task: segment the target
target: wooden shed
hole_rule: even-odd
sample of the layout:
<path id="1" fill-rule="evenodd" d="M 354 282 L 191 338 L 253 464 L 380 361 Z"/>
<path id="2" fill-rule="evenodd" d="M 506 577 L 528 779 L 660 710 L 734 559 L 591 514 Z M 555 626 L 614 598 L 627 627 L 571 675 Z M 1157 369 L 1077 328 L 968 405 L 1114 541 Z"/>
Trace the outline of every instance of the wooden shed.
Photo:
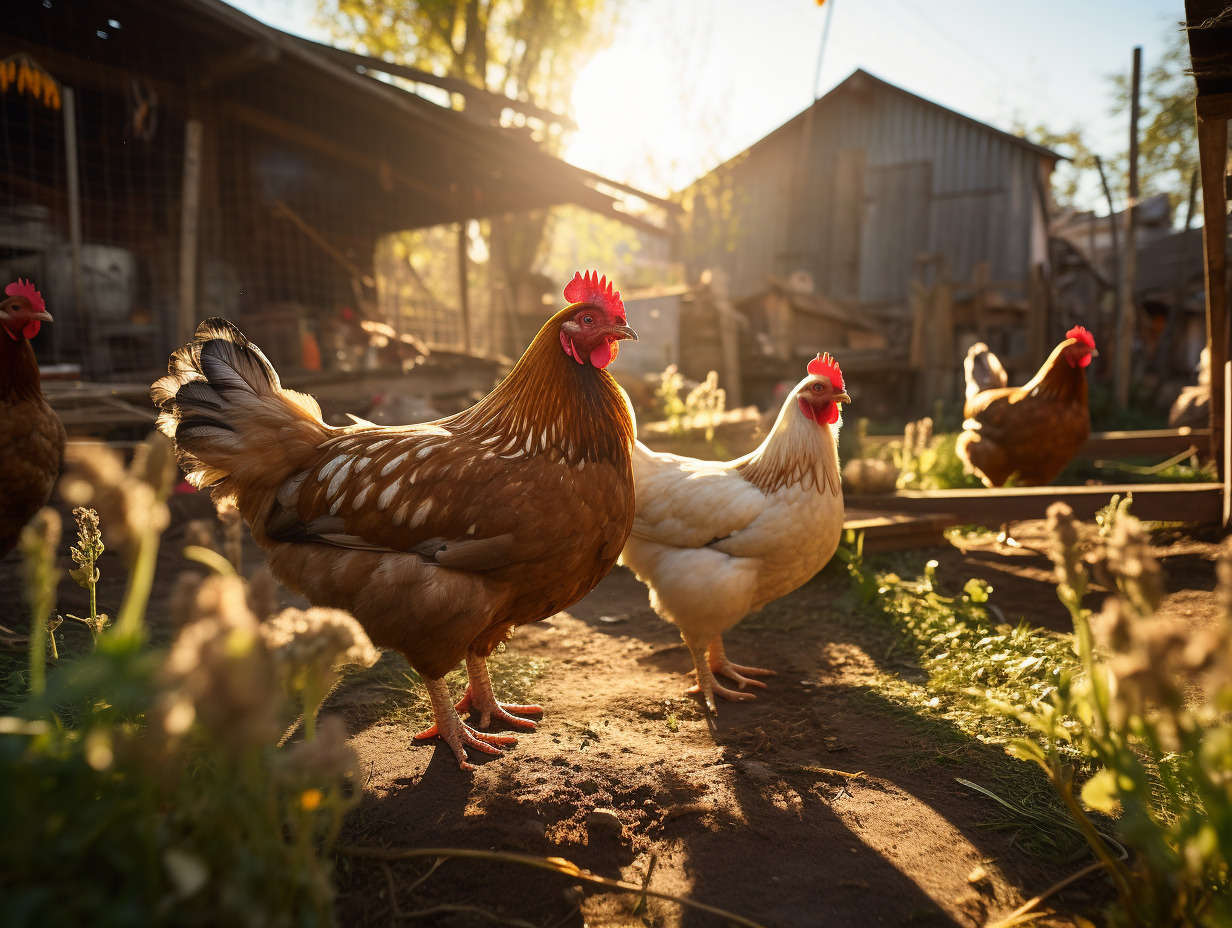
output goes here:
<path id="1" fill-rule="evenodd" d="M 277 31 L 216 0 L 14 0 L 0 22 L 0 275 L 33 277 L 53 305 L 56 323 L 36 347 L 42 360 L 78 363 L 87 376 L 137 378 L 158 366 L 204 316 L 223 315 L 254 326 L 278 362 L 313 364 L 300 341 L 315 330 L 326 368 L 341 348 L 362 323 L 394 322 L 370 317 L 376 304 L 373 247 L 382 234 L 571 203 L 637 223 L 613 205 L 625 189 L 545 154 L 531 135 L 562 118 L 455 81 L 323 46 Z M 465 285 L 461 305 L 448 307 L 466 332 Z M 437 103 L 415 92 L 432 83 Z M 442 105 L 466 97 L 464 111 Z"/>
<path id="2" fill-rule="evenodd" d="M 899 346 L 908 342 L 912 289 L 919 258 L 943 261 L 950 279 L 965 282 L 979 275 L 1024 300 L 1030 289 L 1032 269 L 1047 264 L 1049 177 L 1060 155 L 974 120 L 858 70 L 805 111 L 693 185 L 684 195 L 691 208 L 682 228 L 682 255 L 692 276 L 705 267 L 720 267 L 727 271 L 732 299 L 738 303 L 763 290 L 768 277 L 785 279 L 798 270 L 811 275 L 817 294 L 892 325 Z"/>

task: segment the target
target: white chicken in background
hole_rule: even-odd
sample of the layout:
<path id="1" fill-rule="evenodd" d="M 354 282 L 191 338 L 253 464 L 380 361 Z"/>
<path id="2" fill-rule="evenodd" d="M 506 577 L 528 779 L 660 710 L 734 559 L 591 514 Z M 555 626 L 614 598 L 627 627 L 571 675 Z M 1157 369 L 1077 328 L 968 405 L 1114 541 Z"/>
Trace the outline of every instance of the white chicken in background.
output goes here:
<path id="1" fill-rule="evenodd" d="M 659 616 L 676 625 L 696 664 L 697 684 L 687 692 L 702 695 L 711 713 L 716 712 L 714 694 L 736 702 L 755 698 L 745 687 L 765 685 L 752 678 L 775 671 L 730 663 L 720 637 L 750 613 L 802 586 L 832 558 L 840 539 L 844 516 L 837 448 L 840 403 L 850 403 L 839 366 L 827 353 L 808 363 L 808 374 L 790 393 L 768 436 L 755 451 L 731 462 L 706 461 L 651 451 L 639 442 L 634 445 L 633 463 L 636 489 L 636 511 L 633 528 L 620 558 L 649 587 L 651 605 Z M 737 684 L 737 691 L 719 685 L 714 676 L 718 672 Z"/>

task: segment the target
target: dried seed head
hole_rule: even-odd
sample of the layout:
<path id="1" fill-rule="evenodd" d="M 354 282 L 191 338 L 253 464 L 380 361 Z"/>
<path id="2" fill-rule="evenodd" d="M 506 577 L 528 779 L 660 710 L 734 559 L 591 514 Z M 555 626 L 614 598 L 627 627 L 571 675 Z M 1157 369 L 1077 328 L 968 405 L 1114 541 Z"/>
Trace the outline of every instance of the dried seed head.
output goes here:
<path id="1" fill-rule="evenodd" d="M 1165 592 L 1163 573 L 1150 548 L 1149 542 L 1138 519 L 1127 514 L 1119 516 L 1106 544 L 1106 564 L 1115 576 L 1121 594 L 1138 614 L 1145 617 L 1154 617 Z"/>
<path id="2" fill-rule="evenodd" d="M 244 583 L 236 577 L 210 576 L 199 584 L 192 605 L 194 616 L 181 630 L 163 662 L 162 677 L 167 692 L 160 704 L 160 722 L 164 733 L 170 736 L 186 730 L 186 720 L 197 719 L 217 740 L 239 749 L 270 744 L 280 735 L 278 694 L 272 658 L 262 639 L 257 621 L 245 605 Z"/>
<path id="3" fill-rule="evenodd" d="M 1064 503 L 1055 502 L 1047 509 L 1047 525 L 1052 544 L 1050 555 L 1056 567 L 1058 582 L 1081 596 L 1086 591 L 1087 577 L 1086 569 L 1078 553 L 1079 534 L 1076 521 L 1071 508 Z"/>
<path id="4" fill-rule="evenodd" d="M 306 610 L 288 608 L 274 615 L 261 625 L 261 634 L 278 661 L 297 667 L 316 667 L 327 670 L 339 665 L 348 664 L 371 666 L 379 658 L 379 654 L 358 622 L 348 613 L 335 609 L 314 607 Z"/>
<path id="5" fill-rule="evenodd" d="M 67 468 L 60 485 L 61 496 L 72 505 L 93 507 L 97 512 L 106 544 L 123 552 L 127 564 L 131 565 L 141 539 L 151 533 L 160 534 L 170 522 L 169 512 L 160 498 L 174 473 L 174 460 L 171 456 L 169 439 L 157 434 L 139 446 L 132 465 L 126 470 L 119 455 L 111 449 L 70 445 L 65 456 Z"/>

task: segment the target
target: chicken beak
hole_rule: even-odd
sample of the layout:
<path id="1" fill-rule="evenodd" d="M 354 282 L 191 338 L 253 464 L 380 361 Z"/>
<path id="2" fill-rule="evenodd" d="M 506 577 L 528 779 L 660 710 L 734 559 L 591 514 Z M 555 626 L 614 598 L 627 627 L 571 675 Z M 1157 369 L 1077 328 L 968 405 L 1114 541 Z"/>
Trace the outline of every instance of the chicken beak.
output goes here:
<path id="1" fill-rule="evenodd" d="M 52 316 L 44 309 L 33 314 L 32 318 L 44 322 L 49 322 L 53 321 Z"/>
<path id="2" fill-rule="evenodd" d="M 850 396 L 844 391 L 836 394 L 831 398 L 835 401 L 848 404 L 852 402 Z"/>
<path id="3" fill-rule="evenodd" d="M 624 339 L 639 340 L 636 333 L 631 327 L 627 326 L 618 326 L 612 327 L 607 330 L 611 335 L 617 339 Z"/>

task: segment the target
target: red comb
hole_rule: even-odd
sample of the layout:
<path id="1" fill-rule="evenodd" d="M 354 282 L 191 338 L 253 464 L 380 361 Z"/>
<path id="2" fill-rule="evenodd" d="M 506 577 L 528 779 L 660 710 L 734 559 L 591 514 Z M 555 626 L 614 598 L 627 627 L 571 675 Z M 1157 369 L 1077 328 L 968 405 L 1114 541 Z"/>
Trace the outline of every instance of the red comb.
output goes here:
<path id="1" fill-rule="evenodd" d="M 1095 341 L 1093 335 L 1081 325 L 1077 325 L 1066 333 L 1066 339 L 1073 339 L 1092 349 L 1095 347 Z"/>
<path id="2" fill-rule="evenodd" d="M 818 354 L 816 358 L 810 361 L 807 366 L 808 373 L 817 376 L 823 376 L 828 377 L 835 392 L 840 392 L 844 391 L 843 377 L 838 363 L 827 352 Z"/>
<path id="3" fill-rule="evenodd" d="M 571 304 L 588 303 L 600 306 L 617 318 L 618 324 L 624 325 L 626 321 L 624 308 L 618 291 L 613 291 L 611 283 L 605 277 L 600 277 L 596 271 L 589 271 L 584 275 L 580 272 L 576 272 L 574 277 L 564 289 L 563 295 Z"/>
<path id="4" fill-rule="evenodd" d="M 36 312 L 45 312 L 45 304 L 41 294 L 29 280 L 24 280 L 19 279 L 5 286 L 5 295 L 12 297 L 20 296 L 28 299 Z"/>

